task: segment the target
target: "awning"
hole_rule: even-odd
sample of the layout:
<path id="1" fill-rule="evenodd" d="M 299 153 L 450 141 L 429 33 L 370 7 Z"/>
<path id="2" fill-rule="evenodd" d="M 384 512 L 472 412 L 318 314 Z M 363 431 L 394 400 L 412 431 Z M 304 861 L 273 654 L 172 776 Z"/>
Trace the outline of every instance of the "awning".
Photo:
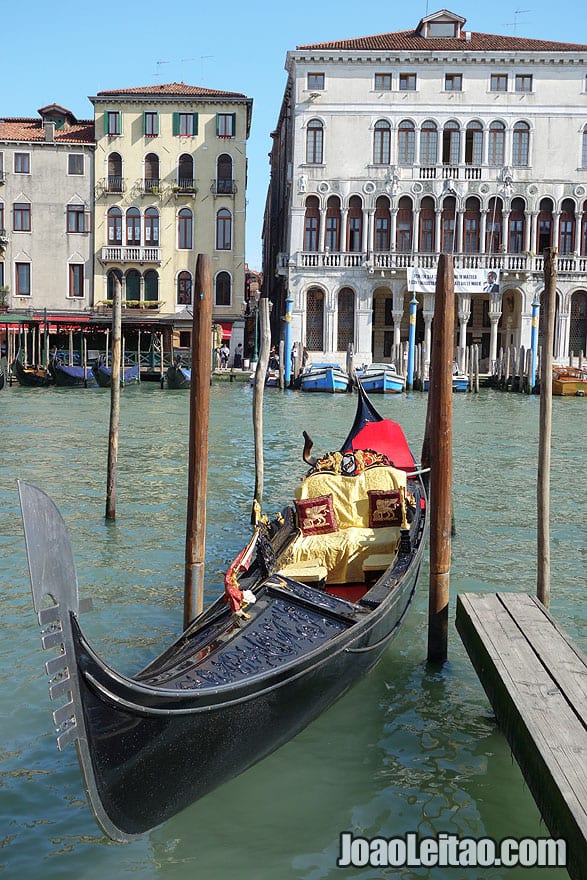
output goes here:
<path id="1" fill-rule="evenodd" d="M 232 331 L 232 322 L 224 322 L 220 321 L 216 322 L 222 327 L 222 335 L 223 339 L 230 339 Z"/>

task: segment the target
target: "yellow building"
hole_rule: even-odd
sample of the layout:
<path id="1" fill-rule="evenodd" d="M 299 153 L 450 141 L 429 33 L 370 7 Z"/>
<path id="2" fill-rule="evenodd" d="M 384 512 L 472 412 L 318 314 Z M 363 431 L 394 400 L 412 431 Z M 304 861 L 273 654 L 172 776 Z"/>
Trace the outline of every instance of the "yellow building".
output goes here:
<path id="1" fill-rule="evenodd" d="M 146 317 L 180 316 L 191 306 L 197 253 L 210 255 L 214 290 L 213 320 L 221 322 L 228 337 L 233 321 L 242 319 L 245 277 L 245 240 L 246 146 L 251 123 L 252 100 L 244 95 L 176 83 L 103 91 L 90 98 L 95 108 L 95 302 L 111 303 L 116 284 L 120 286 L 124 309 L 139 309 Z"/>

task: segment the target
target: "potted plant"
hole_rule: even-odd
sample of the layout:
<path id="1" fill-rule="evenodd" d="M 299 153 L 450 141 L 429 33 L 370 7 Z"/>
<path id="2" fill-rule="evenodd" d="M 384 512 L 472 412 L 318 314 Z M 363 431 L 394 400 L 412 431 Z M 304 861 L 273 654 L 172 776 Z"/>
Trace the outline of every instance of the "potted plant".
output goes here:
<path id="1" fill-rule="evenodd" d="M 8 301 L 9 287 L 6 285 L 0 285 L 0 311 L 4 312 L 8 311 Z"/>

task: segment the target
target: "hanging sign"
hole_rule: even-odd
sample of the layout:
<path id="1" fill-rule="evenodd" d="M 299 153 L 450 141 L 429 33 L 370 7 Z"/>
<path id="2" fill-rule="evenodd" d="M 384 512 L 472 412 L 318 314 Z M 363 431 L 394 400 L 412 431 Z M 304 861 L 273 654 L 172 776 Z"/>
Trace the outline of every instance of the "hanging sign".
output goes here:
<path id="1" fill-rule="evenodd" d="M 499 270 L 489 269 L 474 269 L 454 268 L 454 287 L 456 293 L 499 293 L 500 274 Z M 436 268 L 427 268 L 413 267 L 407 269 L 407 280 L 408 290 L 417 293 L 434 293 L 436 286 Z"/>

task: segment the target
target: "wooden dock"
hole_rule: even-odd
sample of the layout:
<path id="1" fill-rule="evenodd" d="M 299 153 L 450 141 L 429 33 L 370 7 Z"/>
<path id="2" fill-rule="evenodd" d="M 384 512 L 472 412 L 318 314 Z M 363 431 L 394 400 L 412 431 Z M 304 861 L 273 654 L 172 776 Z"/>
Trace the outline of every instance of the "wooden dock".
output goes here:
<path id="1" fill-rule="evenodd" d="M 551 835 L 567 841 L 568 874 L 575 880 L 587 878 L 587 658 L 536 598 L 525 594 L 500 593 L 496 594 L 462 594 L 457 597 L 456 626 L 493 708 L 498 722 L 507 739 Z"/>

